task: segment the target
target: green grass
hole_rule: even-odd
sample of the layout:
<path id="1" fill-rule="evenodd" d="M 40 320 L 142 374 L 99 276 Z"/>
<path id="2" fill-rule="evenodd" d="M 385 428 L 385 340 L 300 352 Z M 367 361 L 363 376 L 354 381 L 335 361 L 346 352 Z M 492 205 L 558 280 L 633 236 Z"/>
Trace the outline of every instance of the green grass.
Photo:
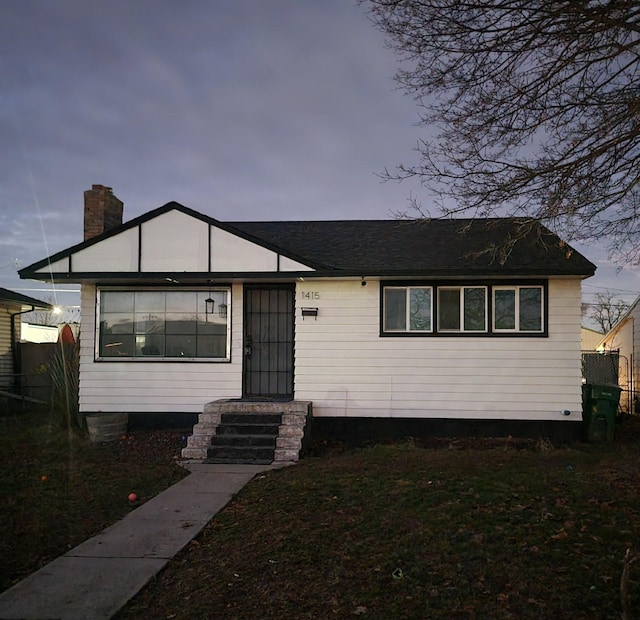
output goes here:
<path id="1" fill-rule="evenodd" d="M 118 441 L 101 444 L 90 443 L 85 434 L 66 431 L 54 422 L 55 417 L 46 411 L 14 412 L 0 411 L 0 559 L 0 591 L 4 589 L 124 516 L 135 507 L 187 474 L 177 463 L 183 432 L 147 432 L 133 433 Z M 132 505 L 127 498 L 132 491 L 139 496 L 139 501 Z"/>
<path id="2" fill-rule="evenodd" d="M 217 619 L 390 618 L 619 618 L 621 613 L 620 578 L 626 548 L 640 545 L 640 461 L 636 442 L 607 447 L 580 446 L 562 449 L 536 449 L 534 444 L 483 448 L 480 441 L 476 449 L 422 448 L 415 444 L 381 445 L 306 460 L 294 467 L 262 474 L 243 489 L 180 556 L 118 616 L 118 620 L 133 618 Z M 629 586 L 631 609 L 640 610 L 640 565 L 634 565 Z"/>

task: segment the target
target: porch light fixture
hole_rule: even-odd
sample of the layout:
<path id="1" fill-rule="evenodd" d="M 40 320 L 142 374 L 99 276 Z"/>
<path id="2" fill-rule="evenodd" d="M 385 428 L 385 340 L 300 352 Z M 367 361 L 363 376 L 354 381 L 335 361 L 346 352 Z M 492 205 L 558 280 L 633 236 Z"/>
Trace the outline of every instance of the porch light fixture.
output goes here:
<path id="1" fill-rule="evenodd" d="M 225 303 L 219 305 L 218 313 L 220 317 L 225 318 L 227 317 L 227 311 L 228 307 Z"/>
<path id="2" fill-rule="evenodd" d="M 214 311 L 215 301 L 211 296 L 211 282 L 209 282 L 209 295 L 207 299 L 205 299 L 205 311 L 206 315 L 213 314 Z"/>

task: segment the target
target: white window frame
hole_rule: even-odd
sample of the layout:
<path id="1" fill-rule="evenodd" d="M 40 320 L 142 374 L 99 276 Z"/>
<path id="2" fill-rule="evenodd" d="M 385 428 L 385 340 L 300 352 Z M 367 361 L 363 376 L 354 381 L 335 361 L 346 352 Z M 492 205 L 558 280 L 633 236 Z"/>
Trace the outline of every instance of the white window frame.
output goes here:
<path id="1" fill-rule="evenodd" d="M 434 325 L 433 306 L 434 308 L 434 286 L 429 286 L 412 285 L 410 286 L 392 285 L 383 287 L 383 312 L 382 323 L 383 333 L 388 334 L 422 334 L 433 333 Z M 430 322 L 430 329 L 426 330 L 422 330 L 410 329 L 411 299 L 411 290 L 415 289 L 426 289 L 430 291 L 430 302 L 429 306 Z M 405 329 L 387 329 L 386 324 L 386 307 L 387 301 L 386 290 L 404 290 L 406 303 L 405 318 Z"/>
<path id="2" fill-rule="evenodd" d="M 437 294 L 438 298 L 437 311 L 437 333 L 458 333 L 479 334 L 488 332 L 488 300 L 489 294 L 488 287 L 483 285 L 479 286 L 470 285 L 454 286 L 447 285 L 445 286 L 437 286 Z M 481 289 L 485 291 L 484 308 L 484 328 L 475 330 L 473 329 L 466 329 L 464 320 L 465 316 L 465 307 L 464 292 L 468 289 Z M 460 292 L 459 317 L 460 329 L 445 329 L 441 328 L 440 323 L 441 314 L 440 313 L 441 306 L 440 299 L 440 293 L 447 290 L 456 290 Z"/>
<path id="3" fill-rule="evenodd" d="M 103 362 L 137 362 L 158 363 L 165 362 L 169 363 L 178 362 L 209 362 L 218 363 L 231 361 L 231 317 L 232 295 L 230 286 L 204 287 L 191 287 L 182 289 L 158 287 L 98 287 L 96 291 L 95 334 L 95 360 Z M 226 321 L 226 332 L 225 347 L 226 355 L 222 357 L 197 357 L 152 355 L 113 356 L 103 356 L 101 350 L 101 335 L 100 331 L 102 322 L 101 301 L 102 295 L 109 292 L 132 293 L 143 292 L 182 293 L 196 293 L 209 295 L 209 293 L 226 292 L 226 306 L 224 310 Z M 197 314 L 207 315 L 204 307 L 201 313 L 198 308 Z M 214 309 L 214 313 L 220 313 L 219 309 Z M 134 330 L 134 347 L 136 335 Z"/>
<path id="4" fill-rule="evenodd" d="M 545 332 L 545 293 L 544 286 L 536 284 L 527 285 L 526 283 L 519 285 L 494 285 L 492 288 L 492 331 L 497 334 L 504 333 L 541 334 Z M 521 289 L 540 289 L 540 328 L 536 330 L 524 330 L 520 328 L 520 293 Z M 515 292 L 515 307 L 514 328 L 496 328 L 496 304 L 495 300 L 496 292 L 506 290 Z"/>

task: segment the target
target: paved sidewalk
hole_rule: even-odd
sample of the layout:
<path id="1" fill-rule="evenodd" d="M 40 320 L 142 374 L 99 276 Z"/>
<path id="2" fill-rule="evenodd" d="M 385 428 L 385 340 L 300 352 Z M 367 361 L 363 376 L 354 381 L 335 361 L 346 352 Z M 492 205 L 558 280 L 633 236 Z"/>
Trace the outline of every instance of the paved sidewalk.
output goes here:
<path id="1" fill-rule="evenodd" d="M 191 474 L 133 511 L 120 521 L 56 559 L 0 595 L 0 620 L 108 620 L 118 611 L 163 568 L 172 557 L 193 539 L 212 518 L 247 483 L 258 473 L 280 467 L 282 465 L 210 465 L 199 463 L 187 464 Z"/>

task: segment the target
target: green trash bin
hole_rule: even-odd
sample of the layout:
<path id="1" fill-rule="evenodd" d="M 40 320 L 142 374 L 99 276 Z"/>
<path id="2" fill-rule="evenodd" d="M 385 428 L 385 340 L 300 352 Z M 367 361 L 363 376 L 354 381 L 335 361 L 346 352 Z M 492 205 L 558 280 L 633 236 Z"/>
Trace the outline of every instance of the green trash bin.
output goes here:
<path id="1" fill-rule="evenodd" d="M 583 389 L 583 422 L 585 439 L 590 442 L 612 442 L 614 438 L 614 431 L 621 389 L 618 385 L 596 384 L 584 384 Z"/>

